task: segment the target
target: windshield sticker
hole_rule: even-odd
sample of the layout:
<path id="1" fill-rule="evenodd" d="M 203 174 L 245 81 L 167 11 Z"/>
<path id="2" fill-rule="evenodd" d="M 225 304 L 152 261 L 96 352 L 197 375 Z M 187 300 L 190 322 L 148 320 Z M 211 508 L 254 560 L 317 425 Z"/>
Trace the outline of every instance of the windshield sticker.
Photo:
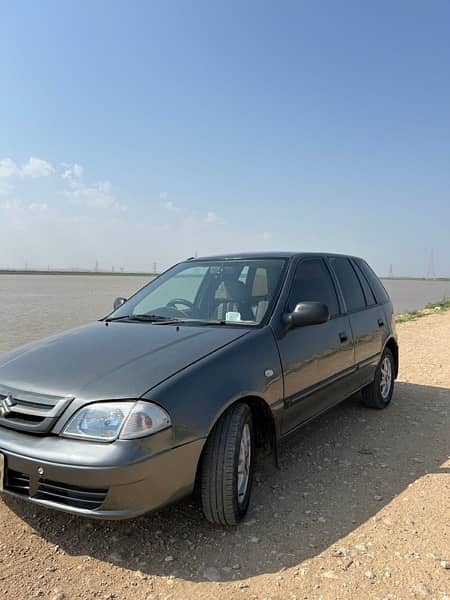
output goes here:
<path id="1" fill-rule="evenodd" d="M 228 321 L 240 321 L 241 319 L 241 315 L 239 312 L 233 311 L 229 311 L 231 312 L 226 312 L 226 315 L 225 320 Z"/>

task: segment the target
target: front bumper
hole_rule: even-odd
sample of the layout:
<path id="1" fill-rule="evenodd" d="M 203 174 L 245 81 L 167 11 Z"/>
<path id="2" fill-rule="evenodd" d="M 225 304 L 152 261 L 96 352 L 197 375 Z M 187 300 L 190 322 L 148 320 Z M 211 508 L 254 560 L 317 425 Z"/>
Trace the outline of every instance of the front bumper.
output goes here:
<path id="1" fill-rule="evenodd" d="M 84 441 L 48 437 L 40 438 L 0 429 L 0 454 L 4 457 L 3 493 L 25 499 L 33 503 L 92 518 L 109 519 L 120 519 L 131 518 L 159 508 L 192 493 L 198 463 L 205 439 L 200 439 L 175 447 L 167 448 L 167 431 L 151 437 L 160 439 L 137 440 L 130 442 L 115 442 L 111 444 L 96 444 Z M 18 452 L 18 445 L 22 445 L 22 451 Z"/>

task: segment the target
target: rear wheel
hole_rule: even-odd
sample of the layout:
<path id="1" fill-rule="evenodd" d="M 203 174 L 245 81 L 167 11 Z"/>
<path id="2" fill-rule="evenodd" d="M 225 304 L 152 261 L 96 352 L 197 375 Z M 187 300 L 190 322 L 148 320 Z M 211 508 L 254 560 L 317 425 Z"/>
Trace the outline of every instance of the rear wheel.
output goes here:
<path id="1" fill-rule="evenodd" d="M 394 360 L 393 355 L 390 349 L 386 348 L 384 351 L 379 364 L 376 370 L 374 381 L 362 390 L 362 396 L 364 404 L 371 408 L 382 409 L 388 406 L 392 398 L 394 386 Z"/>
<path id="2" fill-rule="evenodd" d="M 222 417 L 214 427 L 207 440 L 202 460 L 200 477 L 201 497 L 203 511 L 207 519 L 212 522 L 223 525 L 236 525 L 246 513 L 249 505 L 253 477 L 255 448 L 254 437 L 254 425 L 251 410 L 247 404 L 240 403 L 232 406 Z"/>

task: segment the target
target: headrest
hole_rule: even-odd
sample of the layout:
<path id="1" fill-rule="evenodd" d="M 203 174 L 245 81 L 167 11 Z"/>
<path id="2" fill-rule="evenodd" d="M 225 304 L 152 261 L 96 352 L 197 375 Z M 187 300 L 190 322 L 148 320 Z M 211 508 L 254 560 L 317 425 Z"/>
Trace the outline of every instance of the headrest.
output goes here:
<path id="1" fill-rule="evenodd" d="M 230 301 L 239 302 L 245 297 L 246 291 L 245 285 L 240 281 L 235 279 L 227 278 L 221 281 L 218 286 L 215 293 L 215 299 L 225 301 Z"/>
<path id="2" fill-rule="evenodd" d="M 252 297 L 260 297 L 268 295 L 268 291 L 267 270 L 264 268 L 257 268 L 255 273 L 255 277 L 253 282 L 252 293 Z"/>

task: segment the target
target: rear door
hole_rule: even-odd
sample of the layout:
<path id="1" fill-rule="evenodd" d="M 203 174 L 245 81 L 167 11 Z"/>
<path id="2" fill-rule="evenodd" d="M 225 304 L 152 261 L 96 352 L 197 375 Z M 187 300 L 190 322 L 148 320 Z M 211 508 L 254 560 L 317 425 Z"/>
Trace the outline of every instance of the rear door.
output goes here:
<path id="1" fill-rule="evenodd" d="M 349 319 L 355 344 L 355 361 L 357 368 L 354 375 L 354 382 L 356 387 L 360 387 L 372 381 L 382 351 L 384 340 L 384 315 L 381 307 L 377 305 L 375 297 L 364 275 L 356 262 L 346 257 L 329 257 L 329 262 L 339 284 Z"/>
<path id="2" fill-rule="evenodd" d="M 354 356 L 352 335 L 348 315 L 342 315 L 337 291 L 328 267 L 323 258 L 302 258 L 297 266 L 284 310 L 290 313 L 297 304 L 303 301 L 319 301 L 328 305 L 331 317 L 329 321 L 323 324 L 306 326 L 280 331 L 277 341 L 284 373 L 285 397 L 285 409 L 281 429 L 284 434 L 344 398 L 349 392 L 349 382 L 346 376 L 354 370 Z"/>

